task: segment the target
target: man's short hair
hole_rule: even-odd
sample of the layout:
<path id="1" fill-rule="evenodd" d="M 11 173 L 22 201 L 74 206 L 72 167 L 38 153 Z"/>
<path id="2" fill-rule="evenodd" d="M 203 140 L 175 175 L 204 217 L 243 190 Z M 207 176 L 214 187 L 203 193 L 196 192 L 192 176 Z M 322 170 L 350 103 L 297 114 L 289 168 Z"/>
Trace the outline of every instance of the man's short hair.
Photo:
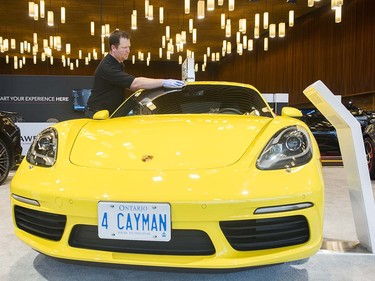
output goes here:
<path id="1" fill-rule="evenodd" d="M 109 37 L 109 50 L 111 50 L 111 46 L 113 45 L 117 48 L 119 46 L 120 42 L 120 38 L 130 39 L 130 34 L 125 31 L 120 30 L 116 30 L 112 32 Z"/>

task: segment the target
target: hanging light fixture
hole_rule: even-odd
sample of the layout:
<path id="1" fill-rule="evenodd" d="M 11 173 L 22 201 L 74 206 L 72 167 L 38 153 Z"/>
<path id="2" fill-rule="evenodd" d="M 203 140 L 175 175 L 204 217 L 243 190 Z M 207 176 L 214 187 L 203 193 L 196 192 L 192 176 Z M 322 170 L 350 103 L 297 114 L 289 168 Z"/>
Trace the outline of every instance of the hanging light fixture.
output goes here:
<path id="1" fill-rule="evenodd" d="M 261 14 L 257 13 L 255 15 L 255 27 L 258 27 L 259 29 L 260 23 L 260 15 Z"/>
<path id="2" fill-rule="evenodd" d="M 265 37 L 264 40 L 264 51 L 268 51 L 268 37 Z"/>
<path id="3" fill-rule="evenodd" d="M 256 27 L 255 25 L 254 30 L 254 38 L 257 38 L 255 39 L 259 38 L 259 27 Z"/>
<path id="4" fill-rule="evenodd" d="M 153 20 L 153 5 L 149 5 L 148 16 L 148 20 Z"/>
<path id="5" fill-rule="evenodd" d="M 166 37 L 164 34 L 162 37 L 162 48 L 165 48 L 166 46 Z"/>
<path id="6" fill-rule="evenodd" d="M 227 43 L 227 49 L 226 47 L 227 51 L 227 54 L 231 54 L 232 48 L 231 43 L 229 40 Z"/>
<path id="7" fill-rule="evenodd" d="M 290 10 L 289 13 L 289 26 L 292 27 L 294 26 L 294 10 Z"/>
<path id="8" fill-rule="evenodd" d="M 40 0 L 40 18 L 45 18 L 45 2 L 44 0 Z"/>
<path id="9" fill-rule="evenodd" d="M 308 0 L 308 7 L 313 7 L 314 5 L 314 0 Z"/>
<path id="10" fill-rule="evenodd" d="M 32 2 L 28 2 L 29 17 L 34 17 L 34 4 L 36 3 Z"/>
<path id="11" fill-rule="evenodd" d="M 207 0 L 207 11 L 213 11 L 215 7 L 215 0 Z"/>
<path id="12" fill-rule="evenodd" d="M 341 22 L 342 14 L 342 9 L 340 5 L 339 7 L 335 8 L 335 23 L 339 23 Z"/>
<path id="13" fill-rule="evenodd" d="M 48 26 L 54 26 L 54 12 L 52 11 L 48 11 L 47 16 L 47 20 Z"/>
<path id="14" fill-rule="evenodd" d="M 62 6 L 61 9 L 61 23 L 65 23 L 66 18 L 65 7 Z"/>
<path id="15" fill-rule="evenodd" d="M 226 21 L 225 32 L 225 37 L 229 38 L 230 36 L 231 38 L 231 19 L 228 18 Z"/>
<path id="16" fill-rule="evenodd" d="M 163 57 L 163 53 L 162 49 L 164 48 L 159 47 L 159 58 L 162 58 Z"/>
<path id="17" fill-rule="evenodd" d="M 181 42 L 182 44 L 186 44 L 187 40 L 186 39 L 186 31 L 182 30 L 184 31 L 181 31 Z"/>
<path id="18" fill-rule="evenodd" d="M 209 58 L 211 55 L 211 51 L 210 47 L 207 47 L 207 49 L 206 53 Z"/>
<path id="19" fill-rule="evenodd" d="M 199 0 L 197 3 L 197 18 L 200 19 L 204 19 L 205 17 L 205 1 L 201 0 Z"/>
<path id="20" fill-rule="evenodd" d="M 193 18 L 190 18 L 189 21 L 189 33 L 192 33 L 193 31 L 194 26 L 194 22 Z"/>
<path id="21" fill-rule="evenodd" d="M 95 34 L 95 22 L 93 21 L 91 21 L 90 26 L 90 32 L 93 37 Z"/>
<path id="22" fill-rule="evenodd" d="M 241 32 L 237 31 L 239 32 L 236 32 L 236 42 L 237 44 L 241 42 Z"/>
<path id="23" fill-rule="evenodd" d="M 194 45 L 197 41 L 197 29 L 195 28 L 193 28 L 192 37 L 192 41 Z"/>
<path id="24" fill-rule="evenodd" d="M 242 43 L 237 43 L 237 53 L 240 55 L 244 54 L 243 53 L 243 48 Z"/>
<path id="25" fill-rule="evenodd" d="M 269 23 L 269 14 L 268 12 L 264 12 L 263 15 L 263 27 L 264 29 L 268 29 Z"/>
<path id="26" fill-rule="evenodd" d="M 242 42 L 244 50 L 245 49 L 247 49 L 248 42 L 247 35 L 244 35 L 243 38 Z"/>
<path id="27" fill-rule="evenodd" d="M 246 18 L 243 18 L 239 19 L 239 31 L 243 34 L 247 33 L 246 32 L 247 24 Z"/>
<path id="28" fill-rule="evenodd" d="M 16 41 L 13 37 L 11 40 L 10 48 L 12 49 L 16 49 Z"/>
<path id="29" fill-rule="evenodd" d="M 67 43 L 66 46 L 66 53 L 68 56 L 71 52 L 71 47 L 70 43 Z"/>
<path id="30" fill-rule="evenodd" d="M 149 6 L 149 0 L 145 0 L 145 18 L 148 18 Z"/>
<path id="31" fill-rule="evenodd" d="M 18 69 L 18 57 L 16 56 L 14 56 L 14 69 Z"/>
<path id="32" fill-rule="evenodd" d="M 33 34 L 33 44 L 36 45 L 37 43 L 37 34 L 35 31 Z"/>
<path id="33" fill-rule="evenodd" d="M 3 48 L 4 52 L 8 51 L 9 49 L 9 40 L 8 39 L 4 39 L 3 42 Z"/>
<path id="34" fill-rule="evenodd" d="M 133 9 L 131 16 L 131 28 L 132 30 L 136 30 L 137 28 L 137 10 Z"/>
<path id="35" fill-rule="evenodd" d="M 37 21 L 39 17 L 39 8 L 38 4 L 35 3 L 34 6 L 34 20 L 36 20 Z"/>
<path id="36" fill-rule="evenodd" d="M 229 11 L 233 11 L 235 6 L 235 1 L 233 0 L 229 0 L 228 3 L 228 9 Z"/>
<path id="37" fill-rule="evenodd" d="M 161 6 L 159 8 L 159 23 L 162 24 L 164 23 L 164 8 L 165 7 Z"/>
<path id="38" fill-rule="evenodd" d="M 168 24 L 166 27 L 166 32 L 165 36 L 167 41 L 170 40 L 170 27 Z"/>
<path id="39" fill-rule="evenodd" d="M 189 14 L 190 12 L 190 0 L 185 0 L 184 2 L 184 6 L 185 14 Z"/>
<path id="40" fill-rule="evenodd" d="M 248 42 L 248 50 L 251 51 L 253 50 L 253 39 L 249 39 Z"/>
<path id="41" fill-rule="evenodd" d="M 225 0 L 218 0 L 218 5 L 221 6 L 223 5 L 224 1 Z"/>
<path id="42" fill-rule="evenodd" d="M 269 37 L 271 38 L 275 38 L 276 36 L 276 24 L 270 24 L 269 27 Z"/>
<path id="43" fill-rule="evenodd" d="M 225 29 L 226 20 L 226 16 L 225 13 L 221 13 L 221 29 Z"/>
<path id="44" fill-rule="evenodd" d="M 285 37 L 285 22 L 280 22 L 279 25 L 279 36 L 280 38 Z"/>

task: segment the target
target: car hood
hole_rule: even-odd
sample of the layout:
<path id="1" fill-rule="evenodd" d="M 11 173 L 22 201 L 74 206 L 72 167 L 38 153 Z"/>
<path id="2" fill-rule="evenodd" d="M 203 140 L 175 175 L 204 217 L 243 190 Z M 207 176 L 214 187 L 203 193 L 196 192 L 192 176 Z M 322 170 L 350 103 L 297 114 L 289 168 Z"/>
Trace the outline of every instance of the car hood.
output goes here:
<path id="1" fill-rule="evenodd" d="M 226 166 L 238 161 L 265 126 L 270 122 L 272 118 L 245 116 L 215 115 L 193 115 L 189 116 L 167 115 L 159 116 L 138 116 L 110 119 L 102 121 L 93 120 L 87 123 L 78 134 L 70 154 L 70 160 L 73 164 L 88 167 L 111 169 L 144 170 L 164 170 L 214 168 Z"/>

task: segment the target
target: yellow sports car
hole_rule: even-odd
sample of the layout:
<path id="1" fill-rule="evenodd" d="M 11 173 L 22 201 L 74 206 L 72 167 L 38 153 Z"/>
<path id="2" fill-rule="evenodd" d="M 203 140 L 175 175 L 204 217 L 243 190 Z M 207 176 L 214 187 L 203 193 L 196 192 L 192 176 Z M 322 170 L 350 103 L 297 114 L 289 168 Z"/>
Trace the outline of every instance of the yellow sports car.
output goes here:
<path id="1" fill-rule="evenodd" d="M 293 118 L 302 115 L 296 108 L 284 107 L 281 116 L 276 116 L 259 92 L 252 85 L 223 82 L 192 82 L 179 89 L 140 90 L 128 98 L 109 118 L 108 111 L 98 111 L 91 120 L 84 118 L 57 123 L 41 132 L 34 141 L 11 183 L 11 200 L 16 235 L 37 251 L 58 258 L 93 262 L 166 267 L 221 269 L 247 267 L 278 263 L 307 258 L 318 251 L 322 242 L 324 184 L 322 175 L 319 149 L 308 127 L 300 120 Z"/>

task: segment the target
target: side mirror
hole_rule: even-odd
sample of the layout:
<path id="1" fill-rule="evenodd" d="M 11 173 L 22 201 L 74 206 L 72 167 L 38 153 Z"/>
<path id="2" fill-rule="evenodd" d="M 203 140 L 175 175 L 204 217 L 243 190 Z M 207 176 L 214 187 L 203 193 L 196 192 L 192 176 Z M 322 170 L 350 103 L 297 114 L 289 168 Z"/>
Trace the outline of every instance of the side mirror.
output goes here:
<path id="1" fill-rule="evenodd" d="M 301 111 L 296 108 L 290 107 L 283 107 L 282 110 L 281 114 L 282 116 L 293 117 L 301 117 L 303 116 Z"/>
<path id="2" fill-rule="evenodd" d="M 96 120 L 105 120 L 109 118 L 109 111 L 107 110 L 102 110 L 97 112 L 93 115 L 93 119 Z"/>

